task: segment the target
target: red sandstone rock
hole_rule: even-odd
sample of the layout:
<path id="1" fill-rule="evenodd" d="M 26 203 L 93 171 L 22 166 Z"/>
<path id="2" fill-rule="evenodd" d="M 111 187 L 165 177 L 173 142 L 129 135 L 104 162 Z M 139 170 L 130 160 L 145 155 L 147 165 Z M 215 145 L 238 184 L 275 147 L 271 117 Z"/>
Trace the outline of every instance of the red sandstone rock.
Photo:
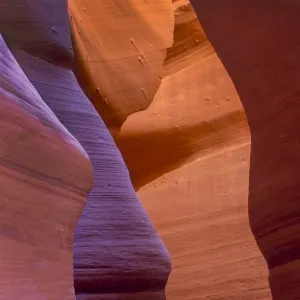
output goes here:
<path id="1" fill-rule="evenodd" d="M 249 190 L 249 213 L 251 227 L 259 246 L 267 261 L 270 272 L 269 280 L 274 300 L 282 299 L 289 300 L 298 299 L 300 292 L 298 283 L 300 279 L 299 264 L 299 251 L 300 243 L 299 234 L 300 226 L 299 213 L 300 207 L 298 199 L 299 195 L 299 179 L 298 172 L 300 164 L 299 128 L 298 124 L 299 116 L 299 105 L 298 97 L 300 85 L 299 78 L 300 59 L 299 55 L 300 39 L 298 34 L 300 5 L 294 1 L 219 1 L 212 5 L 212 1 L 200 0 L 192 1 L 205 31 L 232 79 L 239 94 L 247 115 L 252 139 Z"/>

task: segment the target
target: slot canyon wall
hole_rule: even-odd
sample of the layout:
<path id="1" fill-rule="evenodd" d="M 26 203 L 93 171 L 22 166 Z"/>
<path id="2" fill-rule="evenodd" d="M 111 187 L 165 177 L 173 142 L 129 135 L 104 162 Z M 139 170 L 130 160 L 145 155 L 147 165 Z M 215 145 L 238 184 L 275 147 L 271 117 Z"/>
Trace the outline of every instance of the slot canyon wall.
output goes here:
<path id="1" fill-rule="evenodd" d="M 247 115 L 251 136 L 251 156 L 249 186 L 249 217 L 251 228 L 259 246 L 267 262 L 269 270 L 269 282 L 274 300 L 285 299 L 298 299 L 300 294 L 299 287 L 299 223 L 299 179 L 298 172 L 300 164 L 299 151 L 299 126 L 297 126 L 299 118 L 299 79 L 300 61 L 299 50 L 300 44 L 299 33 L 299 22 L 300 4 L 295 1 L 250 1 L 245 3 L 236 0 L 215 2 L 216 8 L 211 1 L 201 0 L 191 0 L 194 6 L 204 29 L 231 77 L 239 94 Z M 222 21 L 222 26 L 214 22 L 214 18 Z"/>
<path id="2" fill-rule="evenodd" d="M 175 0 L 39 0 L 0 0 L 0 120 L 1 124 L 0 167 L 1 200 L 0 205 L 0 299 L 14 299 L 142 300 L 209 300 L 283 300 L 298 299 L 298 182 L 299 150 L 297 121 L 298 115 L 298 40 L 295 36 L 300 6 L 292 1 L 274 3 L 270 1 L 241 1 Z"/>
<path id="3" fill-rule="evenodd" d="M 248 184 L 250 152 L 250 135 L 246 118 L 241 102 L 230 78 L 207 38 L 190 3 L 186 1 L 159 1 L 118 2 L 119 8 L 108 12 L 112 4 L 101 6 L 101 18 L 91 18 L 93 9 L 97 10 L 99 4 L 92 1 L 72 2 L 70 12 L 73 26 L 77 73 L 86 74 L 78 79 L 110 129 L 128 167 L 133 185 L 143 205 L 172 256 L 172 272 L 167 287 L 168 299 L 271 299 L 267 276 L 267 266 L 250 230 L 248 216 Z M 120 16 L 120 10 L 124 13 L 119 26 L 111 25 L 110 19 Z M 110 36 L 121 32 L 122 36 L 117 42 L 111 41 Z M 114 95 L 117 81 L 120 92 Z M 146 101 L 143 93 L 146 89 L 149 96 Z M 137 17 L 133 12 L 133 2 L 136 10 Z M 132 27 L 133 22 L 141 25 Z M 109 72 L 102 73 L 109 66 Z M 106 89 L 106 96 L 100 93 Z M 98 29 L 91 32 L 90 27 Z M 123 52 L 118 51 L 121 44 Z M 158 80 L 162 78 L 160 86 Z"/>
<path id="4" fill-rule="evenodd" d="M 172 1 L 175 19 L 174 44 L 168 49 L 164 67 L 164 78 L 149 108 L 129 116 L 123 125 L 116 141 L 129 169 L 132 181 L 144 206 L 156 228 L 166 245 L 172 257 L 172 272 L 167 285 L 167 299 L 189 300 L 204 299 L 216 300 L 224 299 L 259 299 L 270 300 L 271 296 L 269 287 L 267 266 L 257 246 L 249 226 L 248 213 L 248 196 L 250 149 L 250 135 L 246 118 L 241 102 L 228 74 L 206 37 L 191 4 L 187 1 Z"/>

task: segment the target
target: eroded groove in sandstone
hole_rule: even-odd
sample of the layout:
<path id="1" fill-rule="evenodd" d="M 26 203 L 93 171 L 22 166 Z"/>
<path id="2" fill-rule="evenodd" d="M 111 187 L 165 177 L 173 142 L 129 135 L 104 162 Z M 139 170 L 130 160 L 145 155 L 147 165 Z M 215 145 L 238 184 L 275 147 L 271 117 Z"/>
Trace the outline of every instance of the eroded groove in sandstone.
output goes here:
<path id="1" fill-rule="evenodd" d="M 131 115 L 122 127 L 120 134 L 116 139 L 118 145 L 130 170 L 131 178 L 136 189 L 140 188 L 144 185 L 168 172 L 194 160 L 233 145 L 244 142 L 249 140 L 247 121 L 238 97 L 232 84 L 217 56 L 213 55 L 210 60 L 194 64 L 171 76 L 164 78 L 161 86 L 151 106 L 145 111 Z"/>

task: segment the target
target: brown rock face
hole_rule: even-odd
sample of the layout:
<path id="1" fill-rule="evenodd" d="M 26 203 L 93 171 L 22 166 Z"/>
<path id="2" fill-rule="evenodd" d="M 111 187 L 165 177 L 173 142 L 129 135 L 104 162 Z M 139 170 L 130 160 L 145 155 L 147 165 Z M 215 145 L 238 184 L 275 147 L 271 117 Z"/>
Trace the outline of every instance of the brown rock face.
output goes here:
<path id="1" fill-rule="evenodd" d="M 299 76 L 300 60 L 298 50 L 300 46 L 299 31 L 299 22 L 300 4 L 294 1 L 220 1 L 213 6 L 211 1 L 192 1 L 204 29 L 229 73 L 237 89 L 246 112 L 252 138 L 249 189 L 249 213 L 251 227 L 259 246 L 267 261 L 269 269 L 269 278 L 273 299 L 298 299 L 300 294 L 299 287 L 299 247 L 300 243 L 299 234 L 300 227 L 299 214 L 299 179 L 298 172 L 300 164 L 299 151 L 299 103 L 298 99 L 299 91 Z"/>
<path id="2" fill-rule="evenodd" d="M 188 0 L 173 0 L 173 6 L 175 21 L 174 39 L 172 47 L 168 49 L 164 67 L 165 71 L 165 76 L 173 74 L 189 66 L 199 62 L 215 53 L 209 42 L 199 22 L 196 14 L 192 6 Z"/>
<path id="3" fill-rule="evenodd" d="M 172 46 L 173 38 L 174 18 L 171 0 L 119 0 L 115 1 L 107 0 L 70 0 L 70 19 L 72 26 L 76 57 L 75 70 L 86 93 L 112 132 L 117 130 L 130 114 L 146 109 L 152 101 L 155 94 L 160 84 L 164 69 L 163 68 L 167 48 Z"/>
<path id="4" fill-rule="evenodd" d="M 36 173 L 37 181 L 42 179 L 42 187 L 36 192 L 35 185 L 23 182 L 16 189 L 18 179 L 2 178 L 1 186 L 8 198 L 0 201 L 12 211 L 1 216 L 3 232 L 8 236 L 1 238 L 1 251 L 5 248 L 4 259 L 1 263 L 4 276 L 0 284 L 0 299 L 40 299 L 44 298 L 56 300 L 75 298 L 72 289 L 72 260 L 70 243 L 76 222 L 83 205 L 83 197 L 91 187 L 92 180 L 89 162 L 85 155 L 62 137 L 67 136 L 80 149 L 77 139 L 88 155 L 93 169 L 94 185 L 88 197 L 88 201 L 75 231 L 74 250 L 74 274 L 76 297 L 80 299 L 135 299 L 140 298 L 149 300 L 166 299 L 164 290 L 170 270 L 170 260 L 168 252 L 159 238 L 144 211 L 132 187 L 125 164 L 106 127 L 96 111 L 81 90 L 73 73 L 66 61 L 72 60 L 66 5 L 66 1 L 43 1 L 36 7 L 34 1 L 1 1 L 0 18 L 1 30 L 17 62 L 10 73 L 7 66 L 12 58 L 7 48 L 3 48 L 1 76 L 5 75 L 1 88 L 5 93 L 1 97 L 4 102 L 0 110 L 1 116 L 6 112 L 8 120 L 7 128 L 1 127 L 4 142 L 1 168 L 6 162 L 9 174 L 13 171 L 14 164 L 8 160 L 10 153 L 16 153 L 11 160 L 18 159 L 21 165 L 28 162 L 27 168 L 21 167 L 25 174 L 30 166 Z M 17 126 L 9 116 L 13 98 L 6 100 L 6 90 L 10 91 L 11 86 L 23 101 L 19 101 L 16 111 L 26 104 L 25 100 L 34 104 L 28 107 L 34 112 L 29 115 L 24 111 L 20 111 L 21 118 L 27 118 Z M 25 131 L 32 143 L 23 143 L 23 148 L 16 148 L 14 141 L 19 137 L 22 125 L 29 123 L 31 133 Z M 42 253 L 28 247 L 31 233 L 37 231 L 32 243 L 45 245 Z M 19 207 L 12 204 L 8 205 L 8 200 L 18 201 L 21 194 L 25 199 Z M 21 251 L 24 252 L 26 262 L 23 267 L 18 265 L 22 259 L 18 256 Z M 22 36 L 14 35 L 18 25 L 23 23 Z M 60 190 L 54 186 L 49 192 L 48 184 L 65 184 Z M 60 135 L 53 130 L 49 134 L 47 127 L 62 128 Z M 17 217 L 15 222 L 6 219 L 20 214 L 25 219 L 21 221 Z M 15 245 L 13 240 L 15 235 L 26 242 Z M 54 22 L 41 24 L 41 19 L 44 15 Z M 44 267 L 44 261 L 38 261 L 48 255 L 50 262 Z M 28 91 L 23 88 L 25 79 L 32 89 Z M 34 217 L 28 207 L 32 205 L 36 206 Z M 61 244 L 67 243 L 67 250 L 60 252 Z M 24 224 L 26 233 L 17 233 Z M 53 54 L 50 50 L 52 42 L 54 49 L 60 49 Z M 37 263 L 38 272 L 32 270 L 34 263 Z M 41 199 L 45 200 L 45 206 L 42 206 Z M 11 132 L 11 138 L 7 137 L 7 132 Z M 22 211 L 14 212 L 15 208 Z M 24 288 L 19 282 L 24 282 Z M 31 36 L 27 40 L 24 36 Z M 12 116 L 16 112 L 11 110 Z M 14 290 L 9 289 L 10 284 Z"/>

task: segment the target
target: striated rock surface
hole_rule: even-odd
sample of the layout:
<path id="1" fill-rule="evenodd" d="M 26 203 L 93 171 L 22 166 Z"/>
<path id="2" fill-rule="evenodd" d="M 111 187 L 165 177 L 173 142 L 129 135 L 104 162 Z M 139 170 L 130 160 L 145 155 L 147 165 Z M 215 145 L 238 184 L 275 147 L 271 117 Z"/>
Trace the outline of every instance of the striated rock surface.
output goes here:
<path id="1" fill-rule="evenodd" d="M 175 25 L 173 48 L 169 49 L 165 64 L 165 76 L 153 102 L 148 109 L 130 116 L 121 128 L 120 134 L 116 140 L 128 166 L 133 183 L 146 209 L 169 250 L 172 258 L 173 270 L 167 286 L 168 299 L 176 300 L 217 299 L 271 300 L 271 295 L 267 279 L 267 266 L 257 246 L 249 226 L 248 213 L 248 198 L 250 146 L 250 137 L 246 117 L 238 95 L 227 73 L 207 39 L 193 9 L 187 1 L 174 1 Z M 216 22 L 213 12 L 211 18 Z"/>
<path id="2" fill-rule="evenodd" d="M 93 182 L 91 166 L 87 155 L 78 142 L 65 128 L 45 103 L 22 71 L 4 42 L 0 35 L 0 167 L 0 187 L 1 191 L 0 204 L 0 262 L 1 270 L 0 299 L 6 300 L 25 299 L 75 299 L 73 284 L 72 251 L 75 226 L 86 202 L 87 193 L 91 190 Z"/>
<path id="3" fill-rule="evenodd" d="M 172 9 L 170 1 L 70 1 L 70 17 L 75 48 L 76 72 L 85 91 L 110 128 L 129 168 L 132 181 L 147 211 L 171 253 L 174 269 L 167 288 L 169 299 L 223 299 L 298 300 L 299 263 L 298 170 L 299 164 L 298 121 L 299 57 L 298 24 L 299 6 L 294 2 L 248 1 L 244 2 L 233 0 L 213 3 L 206 0 L 192 0 L 206 33 L 218 53 L 220 60 L 209 43 L 191 5 L 185 0 L 172 1 L 175 20 L 174 45 L 168 49 L 164 67 L 162 62 L 172 39 Z M 2 124 L 0 133 L 4 142 L 0 147 L 1 189 L 3 189 L 0 232 L 2 276 L 1 299 L 25 298 L 74 299 L 71 280 L 71 243 L 74 227 L 92 183 L 90 164 L 77 139 L 87 153 L 93 167 L 94 185 L 75 232 L 74 253 L 74 270 L 76 297 L 81 300 L 110 300 L 165 299 L 164 289 L 170 270 L 169 255 L 148 219 L 132 187 L 125 164 L 103 122 L 80 88 L 71 69 L 73 60 L 66 1 L 9 0 L 0 2 L 0 29 L 10 49 L 1 40 L 0 111 Z M 236 87 L 246 112 L 252 136 L 251 142 L 245 114 L 233 83 Z M 56 203 L 68 208 L 70 214 L 60 214 Z M 25 203 L 29 203 L 34 210 L 26 212 Z M 45 211 L 42 205 L 36 199 L 44 199 Z M 28 157 L 28 163 L 19 158 Z M 165 75 L 159 88 L 160 78 Z M 268 267 L 270 288 L 267 280 Z M 58 267 L 62 274 L 57 276 Z"/>
<path id="4" fill-rule="evenodd" d="M 133 184 L 137 189 L 156 178 L 174 169 L 179 168 L 187 163 L 199 158 L 221 150 L 228 146 L 232 146 L 249 141 L 248 126 L 240 101 L 232 84 L 217 56 L 214 54 L 207 60 L 190 66 L 171 76 L 165 78 L 151 106 L 145 111 L 130 116 L 123 126 L 120 135 L 116 140 L 130 171 Z"/>
<path id="5" fill-rule="evenodd" d="M 166 49 L 172 46 L 173 38 L 174 18 L 171 0 L 119 0 L 115 1 L 107 0 L 73 0 L 69 1 L 70 9 L 70 19 L 72 26 L 76 57 L 75 70 L 86 93 L 112 132 L 118 129 L 130 114 L 146 109 L 152 101 L 161 81 L 164 70 L 164 60 L 166 56 Z"/>
<path id="6" fill-rule="evenodd" d="M 167 49 L 167 55 L 164 68 L 164 76 L 171 75 L 195 63 L 198 63 L 204 59 L 208 58 L 214 51 L 209 42 L 199 22 L 196 14 L 192 6 L 188 0 L 173 0 L 173 8 L 175 20 L 174 39 L 172 47 Z"/>
<path id="7" fill-rule="evenodd" d="M 172 271 L 167 288 L 167 299 L 177 300 L 184 299 L 192 300 L 199 299 L 272 300 L 267 280 L 267 266 L 256 244 L 249 227 L 247 203 L 248 187 L 249 157 L 250 147 L 249 142 L 231 147 L 196 160 L 158 178 L 142 188 L 138 193 L 146 209 L 168 248 L 172 257 Z"/>
<path id="8" fill-rule="evenodd" d="M 88 155 L 92 165 L 94 178 L 94 185 L 88 197 L 87 204 L 80 218 L 75 232 L 74 247 L 74 270 L 75 290 L 77 299 L 145 299 L 150 300 L 165 299 L 165 287 L 170 270 L 170 259 L 167 251 L 151 224 L 132 187 L 126 166 L 114 142 L 102 120 L 79 86 L 71 68 L 72 56 L 66 1 L 40 1 L 40 5 L 36 6 L 36 1 L 9 0 L 0 2 L 0 28 L 16 60 L 32 85 L 32 89 L 51 113 L 50 116 L 55 116 L 80 143 Z M 82 177 L 87 179 L 90 187 L 91 181 L 91 172 L 86 178 L 85 173 L 73 171 L 76 166 L 74 158 L 65 147 L 59 152 L 51 152 L 46 141 L 43 147 L 40 143 L 32 154 L 36 156 L 39 167 L 55 168 L 58 177 L 63 168 L 72 173 L 72 183 L 80 185 Z M 51 258 L 53 263 L 47 265 L 44 276 L 53 276 L 58 286 L 71 288 L 71 269 L 72 265 L 71 248 L 67 254 L 68 262 L 61 263 L 60 257 Z M 23 293 L 23 299 L 39 299 L 44 298 L 56 300 L 66 299 L 60 290 L 56 291 L 54 283 L 51 287 L 51 298 L 43 289 L 39 296 L 34 297 L 19 285 L 13 284 L 14 288 L 13 293 Z M 39 279 L 43 284 L 43 276 L 37 279 L 18 273 L 19 277 L 15 278 L 9 265 L 5 264 L 8 270 L 6 274 L 14 282 L 18 279 L 26 286 L 31 284 L 36 291 Z M 48 246 L 56 236 L 47 235 L 47 231 L 38 230 L 39 236 L 34 242 L 39 243 L 46 240 Z M 18 262 L 17 253 L 11 252 L 10 241 L 2 240 L 11 258 Z M 36 211 L 37 226 L 43 221 L 42 216 L 53 211 L 52 210 Z M 63 212 L 64 222 L 69 215 L 68 206 L 64 206 L 58 214 L 57 219 Z M 5 290 L 1 285 L 2 299 L 7 299 L 10 292 L 5 286 Z M 48 221 L 55 230 L 64 230 L 56 227 L 58 222 L 52 219 Z M 48 155 L 39 160 L 37 154 L 42 153 L 45 146 Z M 13 34 L 22 23 L 22 37 Z M 16 192 L 8 184 L 7 195 Z M 47 165 L 49 156 L 58 162 Z M 66 266 L 68 272 L 64 279 L 62 266 Z M 39 227 L 32 228 L 28 222 L 26 229 L 30 232 Z M 56 194 L 46 196 L 57 201 Z M 41 22 L 44 17 L 54 22 Z M 65 165 L 70 159 L 75 166 Z M 22 206 L 31 202 L 25 198 Z M 18 93 L 23 96 L 24 91 L 18 88 Z M 10 82 L 13 83 L 14 76 L 9 75 Z M 38 106 L 36 114 L 41 114 L 41 110 Z M 27 262 L 27 268 L 31 267 L 33 263 Z M 6 71 L 7 60 L 5 57 L 4 66 Z M 48 178 L 44 178 L 44 184 L 48 184 Z M 39 253 L 35 253 L 35 258 L 40 258 Z M 76 212 L 76 218 L 80 213 L 79 208 Z M 28 278 L 32 278 L 31 283 L 27 283 Z M 55 143 L 56 150 L 60 144 Z M 39 49 L 33 50 L 36 44 Z M 26 34 L 31 39 L 25 39 Z M 33 137 L 40 135 L 32 133 Z M 89 166 L 86 157 L 84 161 Z M 27 96 L 34 97 L 34 93 Z"/>

